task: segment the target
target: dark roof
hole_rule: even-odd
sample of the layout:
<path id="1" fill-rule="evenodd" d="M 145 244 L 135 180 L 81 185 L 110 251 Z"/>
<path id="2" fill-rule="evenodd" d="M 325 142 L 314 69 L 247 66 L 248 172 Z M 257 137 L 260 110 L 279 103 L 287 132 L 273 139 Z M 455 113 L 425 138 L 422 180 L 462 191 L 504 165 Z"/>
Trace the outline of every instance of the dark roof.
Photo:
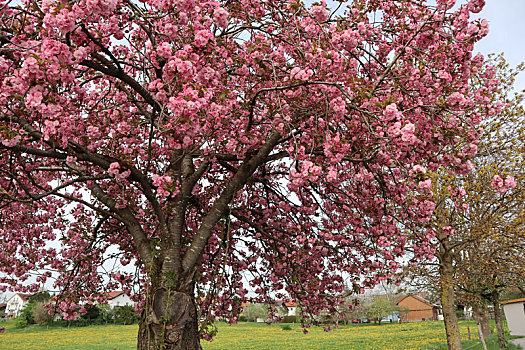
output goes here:
<path id="1" fill-rule="evenodd" d="M 34 294 L 21 293 L 17 293 L 18 296 L 24 301 L 30 300 L 28 299 Z"/>

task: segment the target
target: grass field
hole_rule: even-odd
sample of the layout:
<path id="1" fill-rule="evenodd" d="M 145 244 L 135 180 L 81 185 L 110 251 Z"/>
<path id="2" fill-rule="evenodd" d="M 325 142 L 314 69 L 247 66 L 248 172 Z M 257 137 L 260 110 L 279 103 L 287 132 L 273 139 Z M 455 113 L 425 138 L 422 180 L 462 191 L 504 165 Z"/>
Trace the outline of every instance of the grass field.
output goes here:
<path id="1" fill-rule="evenodd" d="M 243 323 L 231 326 L 224 324 L 218 324 L 219 334 L 212 343 L 203 341 L 203 349 L 211 350 L 258 349 L 262 350 L 301 349 L 333 349 L 368 350 L 377 349 L 394 350 L 407 349 L 422 350 L 447 349 L 443 322 L 421 322 L 408 324 L 360 325 L 344 326 L 331 332 L 324 332 L 322 328 L 312 328 L 306 336 L 297 325 L 291 325 L 291 330 L 281 330 L 281 325 L 270 325 L 251 323 Z M 75 349 L 90 350 L 130 350 L 136 348 L 137 326 L 110 325 L 106 326 L 92 326 L 76 328 L 63 328 L 31 326 L 24 329 L 16 329 L 13 322 L 0 323 L 0 325 L 7 328 L 5 333 L 0 335 L 0 350 L 71 350 Z M 471 327 L 472 339 L 475 339 L 475 323 L 463 321 L 460 323 L 462 339 L 467 339 L 467 324 Z M 464 350 L 471 346 L 472 350 L 481 349 L 481 345 L 475 346 L 476 341 L 464 342 Z M 491 340 L 495 346 L 495 338 Z"/>

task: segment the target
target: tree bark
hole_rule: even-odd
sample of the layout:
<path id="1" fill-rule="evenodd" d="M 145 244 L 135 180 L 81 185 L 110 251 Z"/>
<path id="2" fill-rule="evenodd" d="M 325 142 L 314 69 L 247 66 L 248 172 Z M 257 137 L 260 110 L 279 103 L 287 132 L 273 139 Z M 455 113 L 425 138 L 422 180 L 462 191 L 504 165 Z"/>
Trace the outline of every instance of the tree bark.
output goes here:
<path id="1" fill-rule="evenodd" d="M 472 306 L 473 318 L 475 319 L 476 323 L 480 325 L 482 334 L 484 338 L 487 338 L 491 336 L 491 331 L 489 323 L 489 316 L 487 307 L 484 303 L 483 305 L 476 303 L 475 302 Z"/>
<path id="2" fill-rule="evenodd" d="M 187 290 L 179 291 L 173 291 L 169 288 L 163 287 L 157 288 L 152 294 L 151 300 L 148 300 L 147 304 L 141 316 L 139 327 L 137 347 L 138 350 L 202 350 L 198 328 L 198 321 L 196 305 L 192 287 Z"/>
<path id="3" fill-rule="evenodd" d="M 453 272 L 452 257 L 446 253 L 441 257 L 440 272 L 440 294 L 447 339 L 449 350 L 462 350 L 462 348 L 458 323 L 456 315 L 455 302 L 454 304 L 455 296 L 454 289 Z"/>
<path id="4" fill-rule="evenodd" d="M 492 294 L 492 301 L 494 305 L 495 319 L 496 327 L 497 329 L 498 341 L 500 349 L 506 349 L 507 343 L 504 337 L 502 324 L 501 321 L 501 309 L 499 303 L 499 295 L 498 291 L 495 290 Z"/>

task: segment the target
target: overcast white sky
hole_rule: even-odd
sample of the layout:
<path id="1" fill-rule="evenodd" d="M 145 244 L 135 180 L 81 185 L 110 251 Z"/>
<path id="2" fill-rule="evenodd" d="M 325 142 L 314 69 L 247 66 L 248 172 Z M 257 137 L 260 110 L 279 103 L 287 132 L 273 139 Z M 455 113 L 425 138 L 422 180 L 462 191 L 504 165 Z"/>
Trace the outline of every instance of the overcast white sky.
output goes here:
<path id="1" fill-rule="evenodd" d="M 489 23 L 489 34 L 475 46 L 475 51 L 483 54 L 504 52 L 507 60 L 513 67 L 525 60 L 525 0 L 486 0 L 486 4 L 484 9 L 478 17 L 487 19 Z M 518 77 L 515 87 L 519 90 L 525 89 L 525 73 Z"/>

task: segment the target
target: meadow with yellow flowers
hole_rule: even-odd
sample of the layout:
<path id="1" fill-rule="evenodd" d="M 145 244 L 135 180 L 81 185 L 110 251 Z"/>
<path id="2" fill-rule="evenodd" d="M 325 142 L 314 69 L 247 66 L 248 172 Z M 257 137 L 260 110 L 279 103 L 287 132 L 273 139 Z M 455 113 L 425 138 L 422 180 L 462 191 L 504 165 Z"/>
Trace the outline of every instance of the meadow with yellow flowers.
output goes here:
<path id="1" fill-rule="evenodd" d="M 443 322 L 429 322 L 378 325 L 368 324 L 343 326 L 330 332 L 325 332 L 323 328 L 313 327 L 304 335 L 299 325 L 290 325 L 288 330 L 281 324 L 242 323 L 231 326 L 222 323 L 218 324 L 218 334 L 212 343 L 203 341 L 203 349 L 208 350 L 231 350 L 240 349 L 275 350 L 292 349 L 297 350 L 312 349 L 386 350 L 401 350 L 446 349 L 446 343 Z M 137 325 L 113 325 L 64 328 L 60 327 L 32 326 L 22 329 L 17 329 L 13 321 L 0 324 L 6 328 L 6 332 L 0 335 L 0 349 L 17 350 L 80 350 L 126 350 L 136 349 Z M 460 321 L 462 339 L 468 340 L 468 328 L 470 328 L 472 341 L 464 343 L 465 346 L 473 345 L 476 340 L 476 327 L 474 322 Z"/>

